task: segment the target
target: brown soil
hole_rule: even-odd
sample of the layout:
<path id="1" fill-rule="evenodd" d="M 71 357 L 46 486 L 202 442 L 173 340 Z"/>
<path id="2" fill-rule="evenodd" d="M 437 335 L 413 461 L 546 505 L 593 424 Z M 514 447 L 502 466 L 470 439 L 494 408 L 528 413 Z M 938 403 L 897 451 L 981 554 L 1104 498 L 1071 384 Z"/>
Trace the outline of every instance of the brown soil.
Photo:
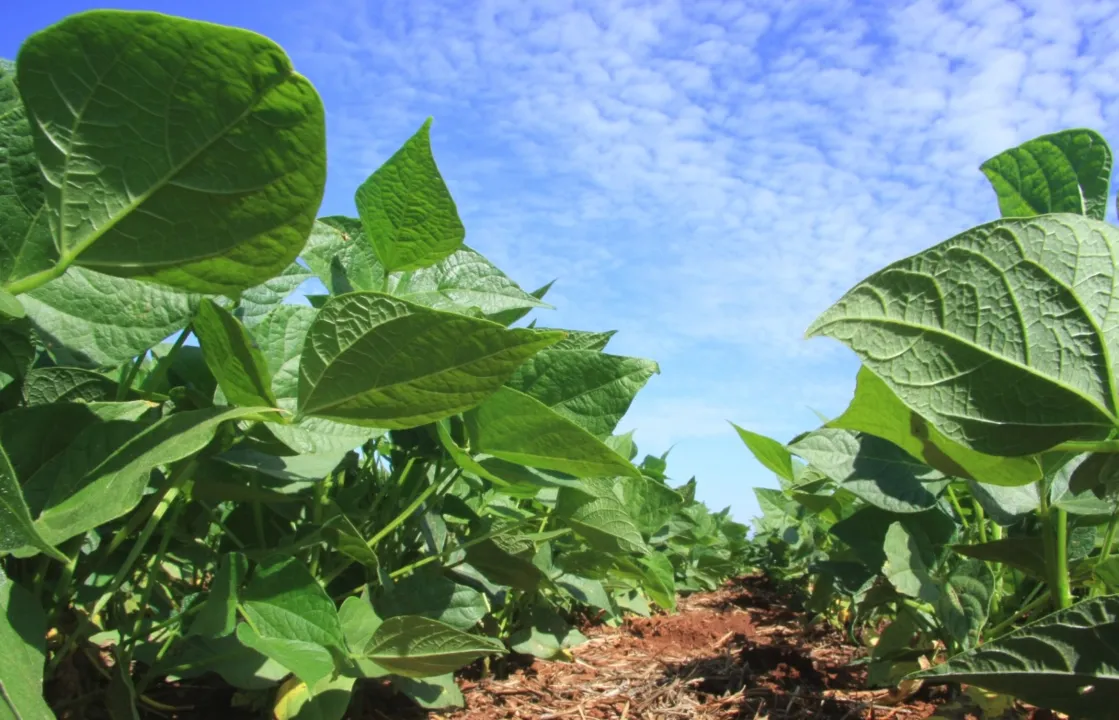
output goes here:
<path id="1" fill-rule="evenodd" d="M 734 580 L 718 591 L 694 595 L 681 601 L 678 614 L 632 619 L 619 627 L 593 626 L 582 629 L 591 640 L 573 650 L 574 662 L 549 662 L 528 658 L 504 672 L 483 679 L 469 670 L 460 681 L 467 707 L 458 711 L 419 713 L 390 700 L 378 708 L 367 695 L 362 719 L 393 720 L 560 720 L 663 720 L 688 718 L 698 720 L 922 720 L 933 715 L 947 696 L 941 688 L 922 688 L 903 701 L 895 701 L 888 690 L 864 690 L 864 671 L 846 667 L 860 652 L 829 627 L 804 628 L 803 615 L 762 576 Z M 1042 719 L 1050 717 L 1023 710 L 1010 717 Z M 976 716 L 945 712 L 944 718 L 972 719 Z"/>

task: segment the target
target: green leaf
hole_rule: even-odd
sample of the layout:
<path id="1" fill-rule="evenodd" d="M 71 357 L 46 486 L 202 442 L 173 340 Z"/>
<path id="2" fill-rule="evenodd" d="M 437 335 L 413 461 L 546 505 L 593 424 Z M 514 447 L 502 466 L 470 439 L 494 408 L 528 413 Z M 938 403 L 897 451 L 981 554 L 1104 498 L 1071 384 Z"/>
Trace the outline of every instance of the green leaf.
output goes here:
<path id="1" fill-rule="evenodd" d="M 347 645 L 352 651 L 361 651 L 370 640 L 382 621 L 375 611 L 371 603 L 367 597 L 349 596 L 342 604 L 338 611 L 339 618 Z"/>
<path id="2" fill-rule="evenodd" d="M 529 611 L 525 620 L 525 625 L 511 635 L 509 639 L 510 647 L 516 652 L 535 656 L 544 660 L 569 660 L 571 655 L 565 651 L 587 641 L 586 637 L 562 618 L 553 608 L 535 604 Z"/>
<path id="3" fill-rule="evenodd" d="M 429 117 L 414 135 L 357 189 L 355 199 L 362 224 L 382 265 L 390 272 L 421 269 L 444 259 L 459 248 L 465 236 L 465 231 L 454 203 L 438 169 L 431 151 L 429 134 L 431 121 Z"/>
<path id="4" fill-rule="evenodd" d="M 111 720 L 140 720 L 137 704 L 138 698 L 131 676 L 128 663 L 121 662 L 119 648 L 114 648 L 113 654 L 116 660 L 111 672 L 110 682 L 106 691 L 106 704 Z"/>
<path id="5" fill-rule="evenodd" d="M 526 307 L 502 311 L 489 316 L 490 319 L 503 325 L 508 326 L 521 319 L 531 312 L 532 308 Z M 528 294 L 541 302 L 556 280 L 553 280 Z M 566 348 L 569 349 L 583 349 L 581 348 Z"/>
<path id="6" fill-rule="evenodd" d="M 601 581 L 596 579 L 588 578 L 569 573 L 564 573 L 555 579 L 554 583 L 577 601 L 587 606 L 612 612 L 613 606 Z"/>
<path id="7" fill-rule="evenodd" d="M 630 515 L 643 533 L 651 535 L 663 527 L 675 511 L 684 504 L 684 499 L 679 493 L 664 485 L 646 478 L 625 477 L 618 480 L 621 487 L 622 499 Z"/>
<path id="8" fill-rule="evenodd" d="M 559 491 L 555 512 L 557 516 L 596 549 L 608 553 L 647 553 L 648 549 L 637 524 L 629 514 L 627 506 L 615 495 L 602 487 L 588 487 L 583 491 L 564 488 Z M 604 483 L 614 482 L 609 480 Z"/>
<path id="9" fill-rule="evenodd" d="M 186 327 L 190 322 L 201 298 L 152 284 L 115 277 L 72 266 L 62 277 L 21 296 L 29 317 L 44 343 L 61 364 L 100 367 L 116 367 Z"/>
<path id="10" fill-rule="evenodd" d="M 331 677 L 327 676 L 310 686 L 304 682 L 285 683 L 277 695 L 277 700 L 273 707 L 273 717 L 277 720 L 342 720 L 351 701 L 354 678 L 345 676 Z"/>
<path id="11" fill-rule="evenodd" d="M 492 582 L 530 592 L 535 592 L 539 586 L 547 580 L 543 572 L 529 560 L 508 552 L 492 540 L 486 540 L 466 548 L 467 562 L 487 579 Z"/>
<path id="12" fill-rule="evenodd" d="M 115 400 L 118 383 L 110 378 L 97 372 L 80 368 L 58 367 L 35 368 L 27 374 L 23 386 L 23 397 L 27 405 L 43 405 L 62 402 L 90 402 Z"/>
<path id="13" fill-rule="evenodd" d="M 316 318 L 316 311 L 308 306 L 281 305 L 261 317 L 252 329 L 252 334 L 268 366 L 279 407 L 291 411 L 295 410 L 298 391 L 300 357 L 309 331 Z M 321 418 L 305 417 L 294 423 L 269 424 L 269 432 L 297 453 L 324 456 L 334 454 L 339 456 L 384 431 L 335 422 Z"/>
<path id="14" fill-rule="evenodd" d="M 322 645 L 309 641 L 286 638 L 263 637 L 253 627 L 246 623 L 241 623 L 237 625 L 235 637 L 242 645 L 263 655 L 285 668 L 301 680 L 311 685 L 331 676 L 335 669 L 335 664 L 330 652 Z"/>
<path id="15" fill-rule="evenodd" d="M 936 505 L 938 496 L 948 482 L 943 475 L 917 460 L 892 443 L 877 437 L 838 429 L 823 428 L 804 436 L 789 446 L 789 450 L 807 461 L 812 466 L 866 502 L 891 512 L 902 513 L 922 512 Z"/>
<path id="16" fill-rule="evenodd" d="M 754 456 L 762 465 L 790 483 L 795 482 L 795 476 L 793 471 L 792 456 L 787 448 L 779 442 L 771 438 L 744 429 L 731 423 L 742 440 Z"/>
<path id="17" fill-rule="evenodd" d="M 258 566 L 241 597 L 243 612 L 252 625 L 263 637 L 307 641 L 326 647 L 343 648 L 345 643 L 341 624 L 333 601 L 304 565 L 294 558 L 281 558 Z"/>
<path id="18" fill-rule="evenodd" d="M 566 333 L 566 337 L 555 345 L 551 349 L 576 351 L 585 350 L 600 352 L 604 351 L 609 341 L 618 332 L 614 330 L 601 332 L 592 332 L 572 330 L 561 330 Z M 539 328 L 543 330 L 551 330 L 551 328 Z"/>
<path id="19" fill-rule="evenodd" d="M 337 513 L 325 523 L 322 529 L 324 535 L 336 551 L 374 571 L 378 569 L 380 564 L 376 552 L 369 546 L 367 541 L 349 518 L 335 506 L 330 509 Z"/>
<path id="20" fill-rule="evenodd" d="M 652 552 L 638 561 L 643 569 L 643 580 L 642 587 L 645 592 L 655 603 L 668 612 L 675 612 L 676 606 L 675 570 L 670 560 L 664 553 Z"/>
<path id="21" fill-rule="evenodd" d="M 235 314 L 245 326 L 251 327 L 263 316 L 280 305 L 296 290 L 308 280 L 314 277 L 314 273 L 293 262 L 280 274 L 267 280 L 261 284 L 246 290 L 242 293 Z"/>
<path id="22" fill-rule="evenodd" d="M 278 404 L 272 388 L 268 365 L 242 324 L 233 315 L 210 300 L 205 298 L 201 303 L 193 326 L 201 347 L 204 359 L 230 404 L 253 407 L 274 407 Z"/>
<path id="23" fill-rule="evenodd" d="M 175 649 L 153 668 L 158 675 L 158 670 L 173 670 L 175 675 L 186 678 L 198 677 L 208 672 L 215 672 L 233 687 L 246 690 L 262 690 L 274 687 L 291 671 L 254 649 L 241 643 L 236 633 L 214 639 L 189 636 L 174 645 Z"/>
<path id="24" fill-rule="evenodd" d="M 502 387 L 480 405 L 464 415 L 472 450 L 525 466 L 561 472 L 577 477 L 642 476 L 635 467 L 586 430 L 546 406 L 538 400 L 508 387 Z"/>
<path id="25" fill-rule="evenodd" d="M 225 637 L 236 630 L 236 612 L 238 601 L 239 590 L 248 574 L 248 562 L 244 555 L 237 553 L 228 553 L 223 558 L 210 586 L 204 605 L 191 625 L 189 634 L 207 638 Z"/>
<path id="26" fill-rule="evenodd" d="M 304 565 L 292 558 L 281 558 L 259 566 L 241 596 L 241 610 L 248 621 L 237 626 L 237 637 L 243 643 L 270 657 L 291 670 L 304 682 L 313 685 L 334 671 L 334 661 L 328 648 L 337 648 L 340 653 L 346 647 L 342 626 L 333 601 Z"/>
<path id="27" fill-rule="evenodd" d="M 437 571 L 419 571 L 399 581 L 376 601 L 375 608 L 380 618 L 389 618 L 404 615 L 416 615 L 430 618 L 461 630 L 469 630 L 478 624 L 489 611 L 484 596 L 476 590 L 453 582 Z"/>
<path id="28" fill-rule="evenodd" d="M 26 310 L 16 297 L 0 289 L 0 317 L 8 320 L 13 319 L 20 319 L 26 316 Z"/>
<path id="29" fill-rule="evenodd" d="M 52 239 L 45 209 L 43 187 L 29 123 L 17 90 L 14 64 L 0 59 L 0 287 L 50 269 L 57 261 L 57 250 Z"/>
<path id="30" fill-rule="evenodd" d="M 26 483 L 30 487 L 45 487 L 51 489 L 44 509 L 36 521 L 36 526 L 46 539 L 58 543 L 122 516 L 132 510 L 142 499 L 152 468 L 181 460 L 197 453 L 211 441 L 221 423 L 269 411 L 265 408 L 231 408 L 216 407 L 173 414 L 146 428 L 121 420 L 92 425 L 81 432 L 63 453 L 47 464 Z"/>
<path id="31" fill-rule="evenodd" d="M 1112 153 L 1103 137 L 1094 131 L 1083 129 L 1072 129 L 1039 137 L 997 155 L 983 163 L 980 168 L 990 181 L 997 194 L 1000 209 L 1003 217 L 1025 217 L 1051 213 L 1069 213 L 1082 214 L 1098 220 L 1105 218 L 1112 163 Z"/>
<path id="32" fill-rule="evenodd" d="M 910 677 L 934 683 L 959 682 L 1014 696 L 1028 703 L 1066 713 L 1074 717 L 1103 719 L 1114 716 L 1115 698 L 1119 693 L 1119 596 L 1107 596 L 1086 600 L 1051 614 L 1015 631 Z"/>
<path id="33" fill-rule="evenodd" d="M 968 486 L 972 494 L 990 518 L 1001 526 L 1008 526 L 1037 509 L 1039 504 L 1039 496 L 1036 484 L 1014 487 L 1002 487 L 969 481 Z"/>
<path id="34" fill-rule="evenodd" d="M 47 625 L 46 615 L 30 592 L 10 581 L 0 568 L 0 646 L 5 649 L 0 655 L 0 716 L 21 720 L 37 720 L 55 717 L 43 697 L 43 679 Z"/>
<path id="35" fill-rule="evenodd" d="M 417 678 L 438 676 L 458 669 L 484 656 L 503 652 L 505 646 L 495 639 L 468 634 L 440 622 L 423 617 L 406 615 L 386 619 L 376 631 L 364 650 L 365 657 L 398 675 Z"/>
<path id="36" fill-rule="evenodd" d="M 908 408 L 881 378 L 864 366 L 858 372 L 854 398 L 844 413 L 839 417 L 827 423 L 827 427 L 845 429 L 880 437 L 900 447 L 914 457 L 922 460 L 928 465 L 950 476 L 973 479 L 989 485 L 1011 487 L 1031 485 L 1041 478 L 1042 472 L 1038 461 L 1032 457 L 1008 458 L 982 454 L 950 440 L 923 418 Z"/>
<path id="37" fill-rule="evenodd" d="M 430 267 L 391 275 L 385 292 L 407 301 L 440 310 L 463 312 L 476 308 L 490 319 L 508 311 L 550 306 L 524 291 L 481 254 L 464 245 L 449 256 Z"/>
<path id="38" fill-rule="evenodd" d="M 33 338 L 29 322 L 0 324 L 0 380 L 23 380 L 35 361 L 39 351 Z"/>
<path id="39" fill-rule="evenodd" d="M 1045 553 L 1042 539 L 1038 537 L 1010 537 L 988 542 L 963 545 L 954 545 L 952 549 L 963 555 L 985 561 L 1002 563 L 1040 579 L 1046 577 Z"/>
<path id="40" fill-rule="evenodd" d="M 886 559 L 882 572 L 899 593 L 931 603 L 938 603 L 940 593 L 930 574 L 924 556 L 928 553 L 921 547 L 919 537 L 912 534 L 900 523 L 893 523 L 887 532 L 884 547 Z"/>
<path id="41" fill-rule="evenodd" d="M 505 328 L 489 321 L 425 308 L 382 294 L 364 291 L 330 299 L 320 311 L 309 332 L 300 362 L 299 412 L 353 424 L 392 429 L 414 427 L 467 410 L 491 395 L 526 359 L 559 339 L 559 334 Z"/>
<path id="42" fill-rule="evenodd" d="M 925 418 L 950 439 L 983 453 L 1012 456 L 1039 453 L 1069 439 L 1103 439 L 1119 421 L 1116 378 L 1109 358 L 1119 355 L 1115 334 L 1103 330 L 1114 326 L 1119 306 L 1109 301 L 1116 294 L 1119 229 L 1078 215 L 1056 214 L 1024 219 L 1004 219 L 978 226 L 926 251 L 890 265 L 857 285 L 811 325 L 808 335 L 826 335 L 841 340 L 916 413 Z"/>
<path id="43" fill-rule="evenodd" d="M 323 217 L 315 223 L 311 234 L 301 256 L 331 294 L 338 295 L 355 291 L 385 291 L 385 272 L 362 228 L 360 219 L 339 216 Z"/>
<path id="44" fill-rule="evenodd" d="M 911 535 L 919 534 L 927 539 L 930 546 L 940 548 L 948 544 L 957 532 L 956 523 L 938 508 L 919 513 L 905 514 L 895 514 L 870 506 L 861 509 L 833 525 L 828 531 L 854 550 L 859 559 L 869 568 L 881 568 L 887 559 L 884 549 L 888 531 L 894 523 L 901 523 Z"/>
<path id="45" fill-rule="evenodd" d="M 940 622 L 960 647 L 967 648 L 977 644 L 980 632 L 988 619 L 995 581 L 994 576 L 986 563 L 975 559 L 968 559 L 956 566 L 949 574 L 941 586 L 937 606 L 937 615 Z"/>
<path id="46" fill-rule="evenodd" d="M 306 241 L 326 184 L 325 125 L 323 106 L 311 83 L 293 71 L 289 59 L 276 44 L 253 32 L 155 13 L 99 10 L 72 15 L 23 41 L 17 60 L 18 86 L 32 126 L 36 150 L 45 178 L 46 207 L 61 258 L 110 274 L 147 279 L 197 292 L 234 293 L 276 276 L 294 260 Z"/>
<path id="47" fill-rule="evenodd" d="M 403 677 L 393 677 L 392 681 L 394 688 L 405 695 L 422 708 L 429 710 L 464 707 L 465 703 L 462 693 L 455 682 L 453 672 L 438 676 L 420 679 Z"/>
<path id="48" fill-rule="evenodd" d="M 522 364 L 508 381 L 507 386 L 532 397 L 599 438 L 609 436 L 627 411 L 636 395 L 659 369 L 655 362 L 638 358 L 609 355 L 591 350 L 561 350 L 549 349 L 542 351 Z"/>
<path id="49" fill-rule="evenodd" d="M 43 537 L 35 526 L 25 499 L 18 479 L 6 452 L 0 446 L 0 552 L 7 552 L 28 546 L 34 547 L 60 562 L 67 562 L 68 558 Z"/>

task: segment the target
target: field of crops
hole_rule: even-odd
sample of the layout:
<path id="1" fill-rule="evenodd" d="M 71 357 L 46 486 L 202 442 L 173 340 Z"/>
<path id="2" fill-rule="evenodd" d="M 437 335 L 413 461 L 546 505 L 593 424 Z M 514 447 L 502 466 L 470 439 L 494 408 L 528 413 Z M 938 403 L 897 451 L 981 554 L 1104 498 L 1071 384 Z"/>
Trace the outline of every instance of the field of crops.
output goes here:
<path id="1" fill-rule="evenodd" d="M 430 149 L 430 119 L 354 192 L 358 217 L 319 217 L 327 166 L 324 109 L 316 91 L 272 41 L 247 31 L 150 13 L 98 11 L 73 16 L 27 38 L 14 62 L 0 61 L 0 719 L 222 717 L 328 720 L 455 712 L 457 717 L 742 718 L 874 717 L 885 701 L 899 717 L 1018 717 L 1027 703 L 1084 718 L 1115 718 L 1119 666 L 1119 555 L 1112 556 L 1119 516 L 1119 276 L 1119 230 L 1104 222 L 1113 157 L 1099 134 L 1079 129 L 1037 139 L 984 163 L 1004 216 L 881 270 L 852 289 L 808 330 L 847 344 L 864 363 L 850 408 L 787 444 L 737 428 L 748 449 L 780 479 L 780 489 L 755 491 L 764 513 L 754 531 L 695 500 L 696 480 L 671 481 L 665 455 L 643 454 L 617 426 L 658 364 L 606 352 L 611 330 L 541 328 L 529 315 L 546 304 L 548 285 L 529 293 L 464 242 L 465 230 Z M 295 303 L 292 295 L 313 278 L 328 291 Z"/>

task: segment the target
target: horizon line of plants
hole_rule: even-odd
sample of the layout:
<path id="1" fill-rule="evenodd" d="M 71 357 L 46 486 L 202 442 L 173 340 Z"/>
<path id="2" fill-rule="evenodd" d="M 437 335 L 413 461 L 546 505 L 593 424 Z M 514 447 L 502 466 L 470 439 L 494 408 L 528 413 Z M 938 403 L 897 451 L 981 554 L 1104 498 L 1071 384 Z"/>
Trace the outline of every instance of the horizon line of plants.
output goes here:
<path id="1" fill-rule="evenodd" d="M 762 512 L 754 539 L 755 562 L 775 577 L 808 590 L 810 609 L 868 645 L 868 684 L 911 695 L 923 683 L 967 684 L 970 688 L 936 716 L 969 711 L 989 719 L 1013 712 L 1014 698 L 1086 719 L 1114 717 L 1119 679 L 1119 555 L 1115 554 L 1119 507 L 1119 229 L 1106 221 L 1113 153 L 1102 135 L 1083 128 L 1038 137 L 989 159 L 980 166 L 996 193 L 1002 217 L 894 263 L 863 279 L 811 325 L 806 336 L 828 336 L 846 344 L 861 359 L 853 400 L 842 414 L 786 444 L 735 426 L 753 455 L 779 478 L 780 490 L 755 489 Z"/>
<path id="2" fill-rule="evenodd" d="M 512 326 L 540 307 L 551 283 L 529 294 L 464 242 L 465 230 L 430 150 L 430 120 L 355 191 L 358 217 L 317 217 L 326 179 L 324 110 L 318 94 L 275 43 L 253 32 L 153 13 L 101 10 L 75 14 L 27 38 L 13 63 L 0 61 L 0 648 L 0 718 L 138 717 L 175 711 L 176 684 L 191 683 L 193 698 L 207 688 L 234 687 L 234 703 L 272 717 L 328 720 L 361 710 L 361 682 L 387 683 L 428 709 L 462 704 L 453 671 L 514 652 L 562 661 L 583 638 L 571 620 L 588 614 L 616 624 L 624 614 L 674 609 L 677 593 L 715 587 L 744 568 L 747 528 L 695 501 L 695 480 L 670 486 L 664 456 L 639 456 L 631 434 L 614 432 L 636 394 L 659 369 L 652 361 L 603 352 L 613 333 Z M 313 277 L 328 290 L 301 306 L 288 298 Z"/>

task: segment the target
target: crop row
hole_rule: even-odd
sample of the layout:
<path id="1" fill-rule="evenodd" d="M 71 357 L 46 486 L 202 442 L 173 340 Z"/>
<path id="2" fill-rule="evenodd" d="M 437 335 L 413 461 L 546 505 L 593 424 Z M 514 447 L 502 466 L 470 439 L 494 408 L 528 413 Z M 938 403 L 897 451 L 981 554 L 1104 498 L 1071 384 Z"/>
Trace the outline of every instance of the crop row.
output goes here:
<path id="1" fill-rule="evenodd" d="M 677 592 L 710 588 L 741 569 L 747 529 L 695 500 L 695 481 L 670 485 L 663 456 L 639 456 L 631 434 L 615 433 L 634 396 L 659 369 L 652 361 L 604 352 L 613 333 L 512 326 L 545 304 L 547 286 L 528 293 L 464 242 L 465 230 L 430 150 L 429 121 L 355 191 L 358 217 L 317 217 L 326 179 L 324 110 L 318 95 L 273 42 L 250 32 L 151 13 L 97 11 L 75 15 L 26 39 L 14 63 L 0 63 L 0 643 L 0 718 L 113 717 L 173 711 L 174 686 L 212 687 L 216 677 L 237 690 L 237 702 L 281 718 L 339 718 L 362 698 L 360 682 L 388 683 L 426 708 L 462 703 L 452 672 L 512 652 L 563 660 L 583 638 L 573 621 L 589 615 L 610 622 L 675 606 Z M 301 305 L 288 299 L 312 277 L 328 290 Z"/>

